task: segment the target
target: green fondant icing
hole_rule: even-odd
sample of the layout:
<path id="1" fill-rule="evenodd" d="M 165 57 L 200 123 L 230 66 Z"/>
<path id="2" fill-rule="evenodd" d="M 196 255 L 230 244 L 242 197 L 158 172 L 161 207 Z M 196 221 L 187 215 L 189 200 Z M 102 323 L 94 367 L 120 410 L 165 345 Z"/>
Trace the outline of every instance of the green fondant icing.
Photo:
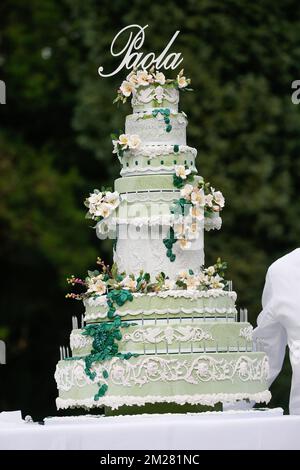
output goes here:
<path id="1" fill-rule="evenodd" d="M 141 176 L 131 176 L 122 178 L 118 178 L 115 182 L 115 190 L 120 193 L 133 192 L 147 190 L 174 190 L 173 175 L 143 175 Z M 201 178 L 196 176 L 195 176 L 193 184 L 196 185 Z"/>
<path id="2" fill-rule="evenodd" d="M 134 296 L 131 302 L 117 308 L 117 313 L 121 313 L 128 310 L 133 313 L 137 311 L 145 312 L 146 311 L 153 311 L 153 315 L 145 315 L 146 318 L 155 318 L 155 311 L 165 311 L 165 315 L 156 315 L 160 318 L 165 317 L 176 317 L 185 315 L 184 311 L 187 310 L 189 311 L 185 314 L 190 316 L 194 313 L 194 317 L 204 317 L 203 313 L 197 314 L 197 310 L 204 309 L 206 316 L 224 317 L 226 313 L 219 313 L 214 311 L 217 309 L 225 309 L 227 310 L 235 308 L 235 299 L 225 293 L 217 297 L 203 297 L 197 298 L 175 297 L 168 296 L 166 297 L 160 297 L 157 295 L 151 295 L 143 294 L 139 296 Z M 85 302 L 87 321 L 104 320 L 97 316 L 98 313 L 106 316 L 107 309 L 106 305 L 88 306 Z M 127 315 L 122 319 L 137 319 L 143 317 L 142 313 L 137 315 Z M 177 312 L 179 313 L 172 313 L 172 310 Z M 230 315 L 234 317 L 234 312 Z M 213 313 L 209 311 L 213 309 Z"/>
<path id="3" fill-rule="evenodd" d="M 161 380 L 157 381 L 153 375 L 153 381 L 133 385 L 128 382 L 127 385 L 113 383 L 111 377 L 113 372 L 111 371 L 107 382 L 108 388 L 106 395 L 111 397 L 116 396 L 126 397 L 127 396 L 135 397 L 158 396 L 190 396 L 202 394 L 212 395 L 220 393 L 225 394 L 236 394 L 241 393 L 252 394 L 267 391 L 267 380 L 263 378 L 255 380 L 244 380 L 242 375 L 237 372 L 232 379 L 218 380 L 198 380 L 197 383 L 190 383 L 185 380 L 171 380 L 167 381 Z M 185 361 L 187 367 L 191 362 L 199 357 L 204 359 L 208 356 L 216 358 L 218 360 L 232 361 L 236 362 L 240 358 L 245 356 L 250 359 L 262 361 L 266 357 L 264 353 L 258 352 L 250 352 L 246 353 L 233 353 L 189 354 L 163 355 L 164 359 L 175 359 L 179 361 Z M 63 399 L 82 399 L 93 398 L 98 391 L 98 386 L 94 383 L 88 383 L 83 386 L 74 385 L 68 390 L 59 390 L 59 397 Z M 60 361 L 57 367 L 65 369 L 69 365 L 67 361 Z M 129 362 L 134 365 L 141 358 L 132 357 Z M 103 368 L 109 368 L 109 361 L 103 364 Z M 68 375 L 67 369 L 65 370 L 66 377 Z"/>
<path id="4" fill-rule="evenodd" d="M 252 350 L 252 340 L 244 337 L 240 336 L 241 329 L 250 328 L 250 323 L 244 323 L 217 321 L 205 321 L 197 319 L 191 320 L 179 323 L 174 320 L 170 323 L 155 323 L 143 325 L 139 324 L 128 324 L 119 343 L 119 352 L 129 352 L 141 354 L 145 352 L 166 351 L 168 345 L 169 352 L 177 352 L 185 349 L 190 350 L 192 344 L 194 349 L 199 348 L 204 348 L 208 351 L 224 350 L 228 349 Z M 161 341 L 157 340 L 156 343 L 150 341 L 148 332 L 155 330 L 166 330 L 165 336 L 170 338 L 170 332 L 168 336 L 171 327 L 175 331 L 178 337 L 183 338 L 188 327 L 201 329 L 203 333 L 204 337 L 200 339 L 196 337 L 187 341 L 179 340 L 175 338 L 169 339 L 168 344 L 165 339 Z M 90 353 L 92 346 L 92 341 L 90 344 L 83 347 L 72 348 L 73 356 L 83 356 Z M 83 330 L 73 330 L 73 334 L 80 335 Z M 158 339 L 163 335 L 161 334 L 157 336 Z M 140 331 L 145 331 L 143 336 Z M 135 342 L 132 337 L 136 338 Z M 181 331 L 181 335 L 177 332 Z"/>

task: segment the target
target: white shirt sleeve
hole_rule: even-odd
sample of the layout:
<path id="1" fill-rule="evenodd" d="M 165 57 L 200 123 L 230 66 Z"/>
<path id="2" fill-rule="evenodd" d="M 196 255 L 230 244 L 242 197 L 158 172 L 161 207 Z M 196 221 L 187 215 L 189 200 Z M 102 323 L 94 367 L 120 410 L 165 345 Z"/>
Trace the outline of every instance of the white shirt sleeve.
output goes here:
<path id="1" fill-rule="evenodd" d="M 277 305 L 276 304 L 276 289 L 273 287 L 272 274 L 268 271 L 262 298 L 262 305 L 263 309 L 257 319 L 257 327 L 253 333 L 253 340 L 259 340 L 260 348 L 262 350 L 268 355 L 270 367 L 269 386 L 273 383 L 282 368 L 287 342 L 286 334 L 285 330 L 281 324 L 277 319 L 276 310 Z"/>

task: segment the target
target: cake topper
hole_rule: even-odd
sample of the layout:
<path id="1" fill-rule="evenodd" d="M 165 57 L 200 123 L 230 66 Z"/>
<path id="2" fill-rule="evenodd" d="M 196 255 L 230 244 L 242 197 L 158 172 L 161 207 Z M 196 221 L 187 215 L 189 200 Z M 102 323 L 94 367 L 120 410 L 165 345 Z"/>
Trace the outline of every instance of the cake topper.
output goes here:
<path id="1" fill-rule="evenodd" d="M 143 45 L 145 37 L 145 30 L 148 26 L 141 27 L 140 25 L 134 24 L 125 27 L 120 31 L 117 34 L 112 41 L 110 51 L 113 57 L 117 57 L 124 56 L 118 67 L 110 73 L 103 73 L 103 66 L 98 67 L 98 72 L 101 77 L 110 77 L 118 73 L 125 67 L 128 69 L 138 68 L 145 69 L 145 70 L 153 66 L 158 70 L 163 68 L 166 69 L 176 69 L 183 60 L 181 53 L 171 53 L 167 54 L 170 48 L 179 34 L 179 30 L 175 32 L 172 38 L 158 57 L 157 58 L 153 51 L 145 55 L 141 52 L 137 52 Z M 125 46 L 121 50 L 117 50 L 116 44 L 119 38 L 129 32 L 129 36 Z"/>

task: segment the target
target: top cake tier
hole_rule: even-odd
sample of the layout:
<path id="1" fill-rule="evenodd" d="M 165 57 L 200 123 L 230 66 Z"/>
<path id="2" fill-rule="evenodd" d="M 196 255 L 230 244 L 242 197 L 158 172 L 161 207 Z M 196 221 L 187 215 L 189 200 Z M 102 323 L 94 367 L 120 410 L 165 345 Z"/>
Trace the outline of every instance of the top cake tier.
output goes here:
<path id="1" fill-rule="evenodd" d="M 133 91 L 132 98 L 131 102 L 134 113 L 149 111 L 151 112 L 153 109 L 160 108 L 169 108 L 172 113 L 178 113 L 179 96 L 179 92 L 176 88 L 165 85 L 153 84 L 155 85 L 149 85 L 145 87 L 140 87 Z"/>
<path id="2" fill-rule="evenodd" d="M 152 112 L 152 110 L 159 108 L 167 108 L 173 113 L 178 113 L 179 95 L 179 91 L 191 91 L 190 84 L 191 80 L 185 77 L 183 68 L 174 79 L 168 78 L 161 72 L 153 68 L 149 70 L 132 70 L 123 81 L 117 92 L 117 96 L 114 101 L 116 103 L 120 102 L 125 103 L 127 99 L 131 99 L 133 113 Z"/>

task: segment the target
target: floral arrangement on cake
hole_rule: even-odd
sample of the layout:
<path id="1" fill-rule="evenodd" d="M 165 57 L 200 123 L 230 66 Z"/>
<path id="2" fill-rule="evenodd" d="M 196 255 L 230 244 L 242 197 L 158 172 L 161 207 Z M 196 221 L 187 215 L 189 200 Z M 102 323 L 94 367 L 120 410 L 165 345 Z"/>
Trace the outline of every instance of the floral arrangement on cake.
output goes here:
<path id="1" fill-rule="evenodd" d="M 150 84 L 156 88 L 155 97 L 158 103 L 161 103 L 164 97 L 164 88 L 173 88 L 184 91 L 193 91 L 189 86 L 192 81 L 184 76 L 184 68 L 179 72 L 175 79 L 166 79 L 165 75 L 161 72 L 152 67 L 149 71 L 145 70 L 137 70 L 133 69 L 122 83 L 117 93 L 117 96 L 113 102 L 116 103 L 120 102 L 125 103 L 129 97 L 135 94 L 140 87 L 148 87 Z"/>
<path id="2" fill-rule="evenodd" d="M 117 154 L 119 158 L 123 158 L 124 151 L 129 150 L 136 150 L 140 148 L 141 144 L 141 140 L 139 136 L 135 134 L 130 135 L 130 134 L 121 133 L 118 137 L 117 134 L 111 134 L 112 141 L 113 145 L 113 154 Z"/>
<path id="3" fill-rule="evenodd" d="M 81 293 L 68 293 L 65 297 L 80 300 L 88 298 L 95 298 L 105 295 L 109 296 L 112 291 L 117 303 L 132 299 L 132 293 L 140 293 L 159 292 L 171 290 L 193 290 L 203 291 L 211 289 L 227 290 L 230 284 L 224 278 L 227 267 L 227 263 L 218 258 L 215 264 L 206 268 L 202 268 L 197 274 L 190 270 L 179 272 L 174 280 L 168 278 L 163 272 L 157 275 L 155 279 L 151 279 L 149 274 L 141 271 L 139 275 L 120 273 L 115 263 L 111 267 L 98 258 L 96 263 L 100 266 L 100 270 L 88 271 L 88 275 L 84 280 L 73 275 L 67 279 L 68 284 L 82 286 L 85 290 Z"/>
<path id="4" fill-rule="evenodd" d="M 86 217 L 97 221 L 98 222 L 109 217 L 115 210 L 119 206 L 120 202 L 120 194 L 116 191 L 112 192 L 104 189 L 101 191 L 94 189 L 93 193 L 90 193 L 89 197 L 85 199 L 84 204 L 89 209 L 86 215 Z"/>
<path id="5" fill-rule="evenodd" d="M 225 199 L 223 195 L 220 191 L 216 191 L 209 182 L 205 182 L 203 178 L 199 177 L 196 185 L 194 185 L 195 175 L 189 168 L 183 165 L 176 165 L 173 180 L 174 187 L 180 189 L 180 198 L 176 200 L 171 208 L 171 212 L 175 217 L 175 223 L 170 228 L 167 236 L 163 241 L 167 251 L 166 253 L 171 262 L 175 261 L 176 256 L 173 252 L 173 245 L 178 242 L 181 249 L 190 249 L 191 245 L 191 240 L 197 238 L 200 229 L 199 224 L 204 223 L 204 227 L 208 230 L 214 228 L 220 228 L 221 221 L 219 214 L 222 210 L 225 204 Z"/>
<path id="6" fill-rule="evenodd" d="M 190 171 L 192 170 L 182 165 L 175 165 L 175 173 L 173 177 L 173 182 L 175 187 L 182 190 L 180 191 L 181 197 L 176 204 L 182 207 L 188 205 L 192 207 L 203 207 L 205 217 L 208 217 L 215 213 L 218 213 L 222 211 L 225 205 L 225 199 L 221 191 L 216 191 L 209 182 L 205 182 L 203 178 L 200 176 L 196 186 L 191 184 L 194 180 L 195 175 Z"/>

